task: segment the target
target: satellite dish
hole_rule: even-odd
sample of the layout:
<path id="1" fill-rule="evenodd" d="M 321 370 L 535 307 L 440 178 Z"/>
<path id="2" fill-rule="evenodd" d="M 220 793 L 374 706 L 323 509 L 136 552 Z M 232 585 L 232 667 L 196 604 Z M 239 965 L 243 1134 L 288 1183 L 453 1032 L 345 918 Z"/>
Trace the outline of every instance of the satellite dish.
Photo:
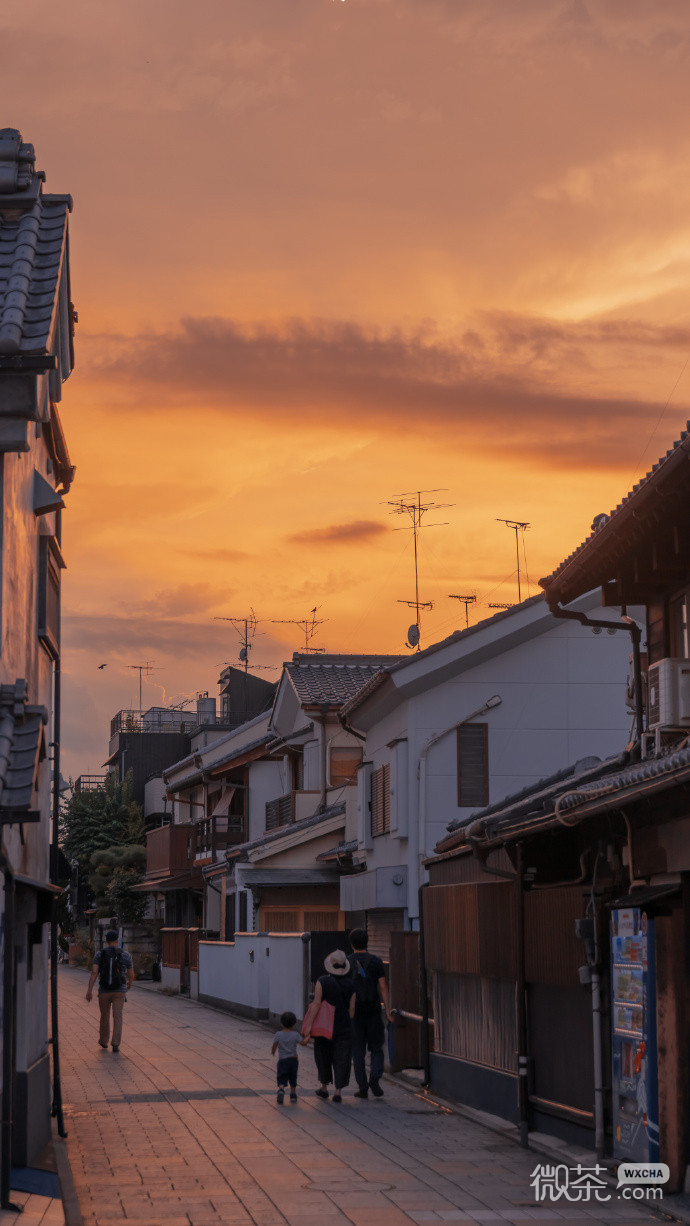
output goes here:
<path id="1" fill-rule="evenodd" d="M 409 644 L 411 647 L 415 647 L 419 644 L 420 638 L 420 632 L 418 624 L 412 624 L 408 629 L 407 635 Z"/>
<path id="2" fill-rule="evenodd" d="M 239 656 L 240 661 L 245 662 L 248 660 L 248 652 L 246 647 L 242 647 L 240 651 Z"/>

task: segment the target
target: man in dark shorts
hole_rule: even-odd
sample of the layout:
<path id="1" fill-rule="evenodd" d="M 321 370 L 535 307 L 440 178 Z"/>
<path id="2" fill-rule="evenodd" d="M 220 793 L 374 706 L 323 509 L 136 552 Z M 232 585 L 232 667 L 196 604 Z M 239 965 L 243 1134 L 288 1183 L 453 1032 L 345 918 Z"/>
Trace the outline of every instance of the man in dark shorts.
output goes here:
<path id="1" fill-rule="evenodd" d="M 98 994 L 100 1014 L 99 1046 L 107 1050 L 110 1034 L 110 1012 L 112 1007 L 113 1022 L 112 1031 L 112 1049 L 116 1054 L 120 1047 L 123 1017 L 123 1010 L 127 992 L 135 978 L 131 954 L 120 948 L 118 944 L 118 931 L 111 929 L 106 932 L 106 946 L 96 953 L 86 994 L 87 1003 L 92 1000 L 92 991 L 97 977 L 99 981 Z"/>
<path id="2" fill-rule="evenodd" d="M 353 1033 L 352 1057 L 355 1076 L 359 1087 L 354 1097 L 367 1099 L 369 1088 L 375 1097 L 383 1096 L 380 1080 L 384 1069 L 384 1052 L 385 1030 L 380 1008 L 383 1002 L 387 1020 L 392 1021 L 384 965 L 381 959 L 367 951 L 367 933 L 362 929 L 353 929 L 350 934 L 350 942 L 353 952 L 349 959 L 351 977 L 355 985 L 356 1003 L 352 1025 Z M 370 1051 L 370 1071 L 368 1077 L 366 1069 L 366 1050 Z"/>

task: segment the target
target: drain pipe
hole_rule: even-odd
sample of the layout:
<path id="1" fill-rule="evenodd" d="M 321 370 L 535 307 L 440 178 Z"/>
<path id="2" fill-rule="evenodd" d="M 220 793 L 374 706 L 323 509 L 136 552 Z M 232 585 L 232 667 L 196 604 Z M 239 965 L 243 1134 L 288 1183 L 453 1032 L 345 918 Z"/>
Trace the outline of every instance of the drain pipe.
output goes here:
<path id="1" fill-rule="evenodd" d="M 60 1070 L 58 1012 L 58 941 L 57 898 L 54 894 L 52 902 L 50 928 L 50 973 L 51 1041 L 53 1058 L 53 1096 L 51 1113 L 57 1120 L 58 1135 L 64 1139 L 68 1134 L 64 1122 Z M 53 737 L 52 839 L 50 853 L 50 878 L 53 885 L 58 885 L 60 793 L 60 727 L 61 705 L 61 678 L 60 661 L 57 657 L 54 662 Z"/>
<path id="2" fill-rule="evenodd" d="M 3 987 L 2 992 L 3 1004 L 2 1036 L 3 1040 L 0 1153 L 0 1209 L 21 1212 L 21 1208 L 10 1201 L 10 1177 L 13 1131 L 13 1094 L 14 1088 L 13 1065 L 15 1008 L 14 991 L 14 968 L 15 884 L 14 873 L 3 844 L 0 856 L 0 868 L 4 875 Z"/>
<path id="3" fill-rule="evenodd" d="M 524 907 L 524 854 L 522 842 L 518 842 L 516 849 L 516 872 L 515 876 L 517 911 L 516 935 L 517 955 L 517 981 L 516 986 L 517 1028 L 519 1135 L 521 1147 L 529 1147 L 529 1063 L 527 1030 Z"/>
<path id="4" fill-rule="evenodd" d="M 427 1088 L 431 1081 L 429 1029 L 428 982 L 425 947 L 424 918 L 424 910 L 423 906 L 424 892 L 428 887 L 428 882 L 419 887 L 419 899 L 418 903 L 419 915 L 419 949 L 420 971 L 420 990 L 422 998 L 422 1018 L 421 1051 L 424 1074 L 423 1088 Z"/>
<path id="5" fill-rule="evenodd" d="M 563 608 L 557 600 L 547 596 L 548 607 L 554 617 L 563 619 L 576 620 L 584 626 L 615 631 L 624 630 L 630 634 L 633 660 L 633 673 L 635 704 L 636 738 L 639 753 L 644 729 L 644 715 L 642 695 L 642 680 L 640 646 L 642 633 L 637 623 L 630 616 L 622 615 L 620 622 L 613 622 L 605 619 L 589 618 L 585 613 Z"/>

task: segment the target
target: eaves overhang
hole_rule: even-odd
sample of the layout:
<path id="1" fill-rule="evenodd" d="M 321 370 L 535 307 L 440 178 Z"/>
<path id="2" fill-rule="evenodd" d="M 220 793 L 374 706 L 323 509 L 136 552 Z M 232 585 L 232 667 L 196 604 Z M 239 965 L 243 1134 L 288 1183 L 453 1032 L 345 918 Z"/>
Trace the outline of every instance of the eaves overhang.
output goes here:
<path id="1" fill-rule="evenodd" d="M 688 427 L 674 445 L 609 514 L 596 519 L 591 533 L 550 575 L 539 580 L 550 605 L 568 604 L 590 588 L 603 586 L 613 578 L 628 550 L 639 548 L 640 529 L 653 535 L 657 510 L 668 505 L 668 500 L 678 496 L 687 504 L 690 494 L 690 421 Z"/>

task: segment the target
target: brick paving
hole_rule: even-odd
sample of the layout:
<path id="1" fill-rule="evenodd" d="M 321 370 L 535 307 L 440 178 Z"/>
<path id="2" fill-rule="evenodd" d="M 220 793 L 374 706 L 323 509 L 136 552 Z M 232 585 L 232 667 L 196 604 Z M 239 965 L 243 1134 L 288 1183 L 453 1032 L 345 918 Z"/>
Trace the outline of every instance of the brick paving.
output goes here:
<path id="1" fill-rule="evenodd" d="M 495 1222 L 562 1226 L 567 1220 L 635 1226 L 660 1220 L 648 1209 L 618 1200 L 615 1191 L 609 1203 L 535 1203 L 530 1178 L 536 1164 L 547 1160 L 411 1091 L 388 1082 L 384 1099 L 363 1102 L 352 1098 L 353 1084 L 340 1105 L 320 1101 L 313 1092 L 317 1083 L 311 1049 L 302 1049 L 298 1104 L 277 1107 L 270 1032 L 258 1025 L 135 985 L 127 1002 L 121 1053 L 105 1052 L 97 1046 L 97 1004 L 84 1001 L 87 979 L 84 971 L 60 967 L 61 1051 L 68 1154 L 85 1225 L 109 1226 L 131 1220 L 139 1226 L 205 1226 L 214 1222 L 251 1226 L 404 1226 L 408 1223 L 449 1222 L 478 1226 Z"/>

